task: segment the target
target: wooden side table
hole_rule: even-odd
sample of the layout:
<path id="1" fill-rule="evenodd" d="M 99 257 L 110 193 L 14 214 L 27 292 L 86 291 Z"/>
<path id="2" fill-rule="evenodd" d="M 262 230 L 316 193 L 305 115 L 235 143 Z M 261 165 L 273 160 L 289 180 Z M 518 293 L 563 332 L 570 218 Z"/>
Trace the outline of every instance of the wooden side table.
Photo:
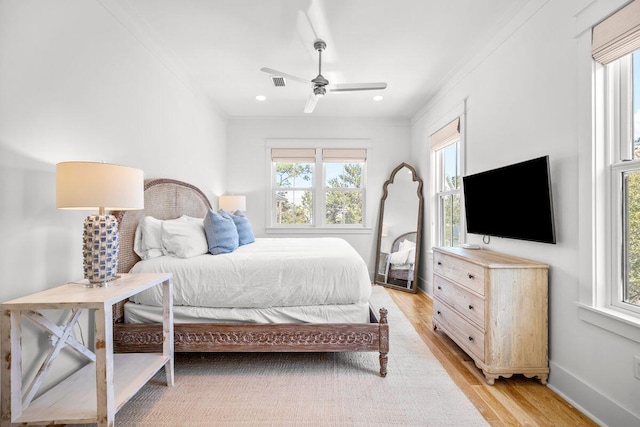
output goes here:
<path id="1" fill-rule="evenodd" d="M 113 426 L 116 412 L 157 372 L 164 366 L 168 387 L 174 384 L 173 347 L 173 283 L 171 273 L 152 274 L 125 274 L 105 287 L 91 288 L 84 286 L 81 282 L 71 283 L 3 303 L 0 307 L 2 312 L 0 341 L 2 368 L 0 425 L 57 424 L 95 423 L 99 426 Z M 162 284 L 163 296 L 163 353 L 141 353 L 113 354 L 113 304 L 158 284 Z M 52 347 L 33 381 L 26 390 L 22 390 L 22 349 L 21 340 L 23 319 L 29 319 L 37 326 L 52 335 Z M 89 362 L 68 378 L 39 397 L 35 398 L 45 376 L 57 355 L 65 345 L 76 351 Z M 82 310 L 93 310 L 95 322 L 94 352 L 74 339 L 72 330 Z M 62 325 L 56 325 L 37 311 L 47 309 L 70 310 Z"/>

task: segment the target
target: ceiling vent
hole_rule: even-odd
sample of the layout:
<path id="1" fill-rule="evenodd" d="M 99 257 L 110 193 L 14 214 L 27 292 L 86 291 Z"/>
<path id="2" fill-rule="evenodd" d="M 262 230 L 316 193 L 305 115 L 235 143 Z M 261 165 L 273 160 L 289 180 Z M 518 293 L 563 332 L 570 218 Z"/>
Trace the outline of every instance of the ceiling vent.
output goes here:
<path id="1" fill-rule="evenodd" d="M 274 86 L 279 87 L 285 87 L 286 85 L 285 78 L 280 76 L 271 76 Z"/>

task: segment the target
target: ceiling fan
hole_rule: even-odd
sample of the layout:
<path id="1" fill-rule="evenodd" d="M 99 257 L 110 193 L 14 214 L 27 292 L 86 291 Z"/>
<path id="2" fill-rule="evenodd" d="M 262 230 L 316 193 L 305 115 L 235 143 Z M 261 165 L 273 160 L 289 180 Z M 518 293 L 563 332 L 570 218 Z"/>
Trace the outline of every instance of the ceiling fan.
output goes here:
<path id="1" fill-rule="evenodd" d="M 332 84 L 321 74 L 322 60 L 322 53 L 326 48 L 326 43 L 319 39 L 314 42 L 314 49 L 319 53 L 319 58 L 318 75 L 311 80 L 309 80 L 288 74 L 274 69 L 263 67 L 260 71 L 270 74 L 274 82 L 277 86 L 284 86 L 283 78 L 311 85 L 313 90 L 308 99 L 304 109 L 304 113 L 312 113 L 319 99 L 325 95 L 327 88 L 331 92 L 342 92 L 386 89 L 387 84 L 383 82 L 371 83 L 354 83 Z"/>

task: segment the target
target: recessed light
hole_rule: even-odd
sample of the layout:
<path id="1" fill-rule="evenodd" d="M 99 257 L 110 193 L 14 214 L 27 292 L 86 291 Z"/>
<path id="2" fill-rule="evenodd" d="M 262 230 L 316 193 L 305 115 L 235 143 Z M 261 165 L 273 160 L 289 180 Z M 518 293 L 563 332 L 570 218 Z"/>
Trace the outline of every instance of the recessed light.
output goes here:
<path id="1" fill-rule="evenodd" d="M 376 101 L 380 101 L 384 99 L 384 97 L 380 95 L 377 95 L 373 97 L 373 100 Z"/>
<path id="2" fill-rule="evenodd" d="M 257 95 L 259 96 L 256 96 L 256 100 L 260 101 L 264 101 L 266 100 L 266 96 L 261 95 Z"/>

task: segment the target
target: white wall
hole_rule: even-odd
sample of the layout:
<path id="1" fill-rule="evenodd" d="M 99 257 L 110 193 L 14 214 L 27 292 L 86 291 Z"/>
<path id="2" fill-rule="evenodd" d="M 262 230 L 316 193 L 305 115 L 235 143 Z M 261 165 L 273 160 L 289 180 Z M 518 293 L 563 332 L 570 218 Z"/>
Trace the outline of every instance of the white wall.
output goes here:
<path id="1" fill-rule="evenodd" d="M 412 154 L 422 160 L 417 165 L 425 181 L 425 188 L 430 188 L 428 136 L 438 123 L 444 124 L 462 110 L 466 100 L 466 174 L 473 173 L 544 155 L 550 155 L 553 199 L 558 243 L 554 245 L 493 238 L 486 248 L 548 263 L 550 267 L 549 280 L 549 326 L 550 386 L 602 423 L 612 426 L 640 425 L 640 380 L 633 377 L 633 355 L 640 355 L 640 344 L 598 328 L 579 319 L 578 306 L 581 270 L 591 266 L 579 263 L 580 251 L 589 251 L 589 247 L 581 247 L 581 234 L 590 228 L 579 227 L 581 215 L 588 214 L 579 210 L 580 191 L 590 191 L 590 185 L 580 185 L 578 178 L 582 151 L 591 144 L 589 122 L 585 139 L 584 123 L 579 120 L 580 102 L 588 102 L 586 117 L 590 119 L 590 81 L 578 86 L 579 68 L 591 62 L 578 59 L 589 53 L 579 48 L 575 16 L 591 1 L 532 0 L 525 11 L 478 57 L 465 66 L 463 71 L 451 80 L 414 120 L 412 131 Z M 424 277 L 430 278 L 432 262 L 424 262 L 422 268 Z M 469 235 L 467 241 L 482 244 L 481 236 Z M 424 224 L 430 224 L 431 213 L 427 210 Z M 427 249 L 431 247 L 430 233 L 426 233 Z M 430 290 L 430 284 L 421 285 Z"/>
<path id="2" fill-rule="evenodd" d="M 329 234 L 342 237 L 351 243 L 366 261 L 372 274 L 374 266 L 379 205 L 382 194 L 382 187 L 394 168 L 403 162 L 412 164 L 409 154 L 410 148 L 410 128 L 408 122 L 311 118 L 297 119 L 276 118 L 262 119 L 247 119 L 230 119 L 228 126 L 228 163 L 227 188 L 230 193 L 245 194 L 247 198 L 247 213 L 257 237 L 265 237 L 268 224 L 266 208 L 269 185 L 269 173 L 265 159 L 267 139 L 299 139 L 303 144 L 305 139 L 370 139 L 371 147 L 367 164 L 367 225 L 372 228 L 363 234 Z M 268 233 L 268 237 L 291 237 L 291 234 Z"/>
<path id="3" fill-rule="evenodd" d="M 59 211 L 55 209 L 55 164 L 60 161 L 77 160 L 103 161 L 141 168 L 147 178 L 166 177 L 179 179 L 198 185 L 211 197 L 224 191 L 226 172 L 226 120 L 186 82 L 169 69 L 96 1 L 76 0 L 53 1 L 0 1 L 0 236 L 0 302 L 82 278 L 81 246 L 83 221 L 88 212 Z M 25 327 L 25 366 L 28 374 L 35 369 L 35 361 L 43 356 L 48 342 Z M 53 379 L 63 374 L 72 364 L 64 351 L 66 359 L 52 374 Z"/>

